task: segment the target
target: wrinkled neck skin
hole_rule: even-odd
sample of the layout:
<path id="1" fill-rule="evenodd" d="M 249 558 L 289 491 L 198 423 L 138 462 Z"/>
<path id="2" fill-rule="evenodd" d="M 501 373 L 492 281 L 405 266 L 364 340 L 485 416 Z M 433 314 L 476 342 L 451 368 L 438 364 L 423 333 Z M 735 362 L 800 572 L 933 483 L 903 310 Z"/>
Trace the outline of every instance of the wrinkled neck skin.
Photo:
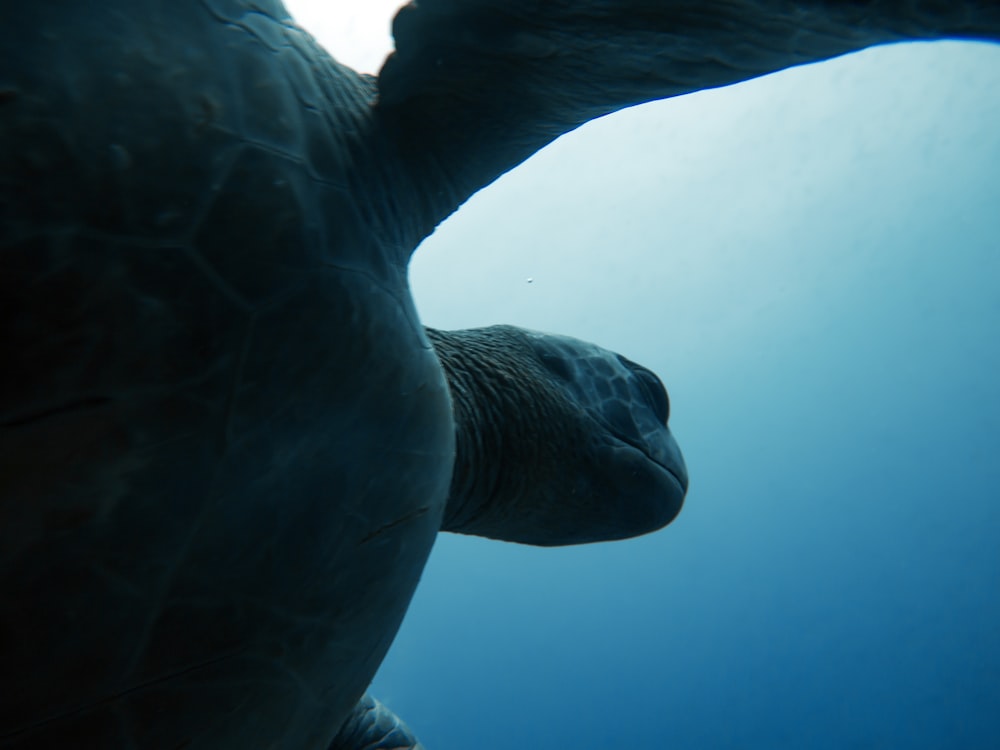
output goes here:
<path id="1" fill-rule="evenodd" d="M 502 538 L 500 530 L 511 525 L 528 494 L 528 483 L 540 473 L 547 457 L 538 453 L 557 438 L 547 433 L 546 426 L 555 423 L 556 411 L 552 398 L 547 398 L 543 382 L 525 364 L 513 341 L 504 336 L 488 337 L 477 331 L 441 331 L 427 329 L 447 377 L 451 393 L 456 433 L 456 458 L 442 530 Z"/>
<path id="2" fill-rule="evenodd" d="M 663 446 L 676 447 L 663 421 L 641 451 L 619 440 L 617 434 L 628 436 L 628 429 L 610 429 L 598 412 L 569 393 L 563 380 L 545 367 L 536 342 L 545 336 L 506 325 L 489 328 L 448 332 L 425 329 L 439 356 L 450 386 L 456 433 L 456 458 L 442 530 L 530 544 L 552 546 L 626 538 L 658 529 L 671 521 L 679 511 L 687 481 L 679 451 L 675 453 L 680 481 L 662 466 Z M 634 376 L 612 358 L 613 379 L 628 400 Z M 585 347 L 582 355 L 617 358 L 616 354 L 573 340 Z M 596 379 L 578 373 L 569 378 L 589 382 Z M 635 407 L 637 413 L 647 409 L 641 396 Z"/>

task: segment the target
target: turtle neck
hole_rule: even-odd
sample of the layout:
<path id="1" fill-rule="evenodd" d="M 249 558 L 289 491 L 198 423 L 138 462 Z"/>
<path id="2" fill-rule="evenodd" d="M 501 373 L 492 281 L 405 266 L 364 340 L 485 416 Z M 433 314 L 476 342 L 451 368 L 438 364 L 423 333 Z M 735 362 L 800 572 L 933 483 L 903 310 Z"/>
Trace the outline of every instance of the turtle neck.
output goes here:
<path id="1" fill-rule="evenodd" d="M 456 457 L 442 530 L 519 541 L 518 529 L 524 526 L 530 511 L 521 507 L 529 485 L 545 481 L 551 465 L 555 463 L 549 453 L 557 439 L 553 425 L 557 423 L 558 402 L 546 396 L 546 380 L 533 370 L 538 366 L 525 352 L 516 327 L 495 326 L 490 328 L 456 331 L 426 330 L 444 368 L 451 392 L 456 434 Z"/>

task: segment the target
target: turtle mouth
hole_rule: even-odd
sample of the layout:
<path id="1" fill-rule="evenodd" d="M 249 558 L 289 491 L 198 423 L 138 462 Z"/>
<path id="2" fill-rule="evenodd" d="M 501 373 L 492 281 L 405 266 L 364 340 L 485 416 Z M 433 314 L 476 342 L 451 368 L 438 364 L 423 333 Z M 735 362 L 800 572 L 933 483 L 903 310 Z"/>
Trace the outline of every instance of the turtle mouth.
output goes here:
<path id="1" fill-rule="evenodd" d="M 685 465 L 675 442 L 667 429 L 663 426 L 654 440 L 619 433 L 605 432 L 603 455 L 611 483 L 605 487 L 606 498 L 614 504 L 614 525 L 619 533 L 613 538 L 625 538 L 653 532 L 671 523 L 681 511 L 687 491 L 688 479 Z"/>
<path id="2" fill-rule="evenodd" d="M 630 438 L 615 430 L 608 430 L 623 446 L 630 448 L 642 455 L 647 461 L 663 471 L 675 483 L 682 494 L 686 494 L 689 484 L 689 479 L 685 463 L 679 448 L 669 429 L 664 426 L 662 440 L 662 445 L 656 447 L 660 450 L 653 450 L 645 441 L 639 440 L 634 437 Z"/>
<path id="3" fill-rule="evenodd" d="M 688 479 L 686 474 L 682 475 L 667 466 L 663 466 L 662 464 L 658 464 L 669 476 L 677 485 L 678 488 L 682 493 L 686 494 L 688 487 Z"/>
<path id="4" fill-rule="evenodd" d="M 676 456 L 676 461 L 670 462 L 664 462 L 658 459 L 654 456 L 646 455 L 650 459 L 666 472 L 677 485 L 681 492 L 686 494 L 689 486 L 689 478 L 686 467 L 679 449 L 668 430 L 668 438 L 674 449 Z"/>
<path id="5" fill-rule="evenodd" d="M 648 373 L 648 377 L 637 377 L 633 383 L 638 392 L 622 406 L 622 402 L 609 402 L 604 410 L 595 416 L 602 426 L 607 439 L 616 442 L 620 447 L 633 451 L 641 457 L 650 470 L 657 470 L 669 476 L 671 483 L 676 485 L 682 497 L 687 491 L 689 482 L 687 469 L 680 449 L 667 424 L 669 408 L 665 389 L 655 375 L 639 366 L 634 366 L 633 374 Z"/>
<path id="6" fill-rule="evenodd" d="M 648 460 L 667 473 L 678 486 L 682 494 L 687 492 L 688 484 L 688 475 L 681 452 L 669 429 L 670 401 L 666 388 L 660 378 L 652 371 L 619 354 L 616 359 L 632 374 L 632 399 L 628 401 L 628 414 L 610 410 L 605 416 L 610 418 L 606 428 L 615 438 L 638 451 Z"/>

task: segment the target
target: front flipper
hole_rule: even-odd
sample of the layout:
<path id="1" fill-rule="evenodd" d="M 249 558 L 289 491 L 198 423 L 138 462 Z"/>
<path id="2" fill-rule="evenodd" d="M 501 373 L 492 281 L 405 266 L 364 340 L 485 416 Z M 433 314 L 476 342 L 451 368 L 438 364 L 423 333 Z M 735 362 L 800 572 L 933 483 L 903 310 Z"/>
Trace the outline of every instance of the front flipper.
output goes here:
<path id="1" fill-rule="evenodd" d="M 377 113 L 400 150 L 416 192 L 427 201 L 418 230 L 426 234 L 469 196 L 562 134 L 594 118 L 631 105 L 739 82 L 797 65 L 819 61 L 880 44 L 909 40 L 960 39 L 1000 40 L 1000 4 L 994 0 L 591 0 L 420 0 L 403 7 L 393 24 L 396 49 L 379 73 Z"/>
<path id="2" fill-rule="evenodd" d="M 424 746 L 415 738 L 411 730 L 392 712 L 367 692 L 358 703 L 334 740 L 327 750 L 424 750 Z"/>

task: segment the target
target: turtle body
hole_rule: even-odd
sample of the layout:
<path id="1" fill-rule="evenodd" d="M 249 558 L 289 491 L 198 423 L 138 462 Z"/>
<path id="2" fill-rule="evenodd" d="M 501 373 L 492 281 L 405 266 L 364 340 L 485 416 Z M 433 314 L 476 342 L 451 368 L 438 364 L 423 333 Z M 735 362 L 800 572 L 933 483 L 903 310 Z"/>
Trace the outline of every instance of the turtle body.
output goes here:
<path id="1" fill-rule="evenodd" d="M 6 9 L 2 45 L 15 62 L 2 117 L 4 200 L 1 296 L 4 308 L 2 415 L 0 548 L 3 601 L 1 737 L 19 747 L 314 747 L 324 747 L 363 692 L 393 638 L 441 523 L 455 452 L 448 386 L 409 300 L 401 235 L 390 223 L 376 225 L 378 139 L 362 140 L 373 83 L 331 62 L 281 11 L 228 13 L 228 3 L 114 3 L 101 7 L 68 2 Z"/>
<path id="2" fill-rule="evenodd" d="M 583 342 L 506 327 L 457 332 L 424 330 L 415 312 L 405 274 L 415 246 L 470 195 L 565 131 L 623 106 L 732 82 L 876 44 L 904 39 L 1000 38 L 1000 7 L 986 0 L 931 4 L 904 2 L 550 2 L 420 0 L 396 16 L 396 50 L 376 80 L 339 65 L 294 24 L 278 0 L 125 0 L 0 3 L 0 545 L 0 748 L 273 748 L 339 750 L 419 746 L 410 732 L 364 692 L 397 631 L 439 529 L 535 544 L 568 544 L 633 536 L 665 526 L 679 513 L 688 484 L 683 459 L 667 427 L 670 403 L 657 376 L 623 357 Z"/>

